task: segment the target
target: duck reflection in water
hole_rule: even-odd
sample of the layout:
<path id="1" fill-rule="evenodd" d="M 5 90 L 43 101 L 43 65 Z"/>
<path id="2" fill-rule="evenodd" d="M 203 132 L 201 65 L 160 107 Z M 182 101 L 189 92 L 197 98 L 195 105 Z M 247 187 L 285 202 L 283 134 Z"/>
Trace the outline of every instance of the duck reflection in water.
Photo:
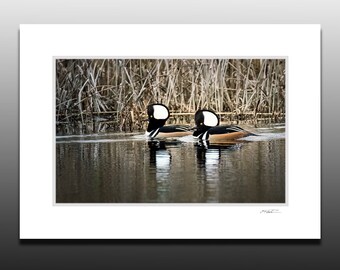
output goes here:
<path id="1" fill-rule="evenodd" d="M 179 144 L 176 142 L 172 142 L 157 140 L 150 140 L 152 141 L 148 141 L 148 144 L 150 152 L 150 168 L 156 170 L 156 175 L 157 181 L 160 181 L 169 180 L 170 174 L 170 170 L 171 166 L 172 156 L 170 152 L 167 148 L 167 146 L 170 146 L 174 144 Z"/>
<path id="2" fill-rule="evenodd" d="M 157 158 L 160 160 L 168 160 L 168 165 L 170 165 L 170 162 L 171 158 L 170 154 L 167 150 L 165 145 L 165 141 L 151 140 L 152 141 L 148 141 L 148 144 L 150 152 L 150 165 L 152 165 L 155 167 L 157 166 Z M 158 163 L 162 163 L 163 162 L 158 162 Z"/>
<path id="3" fill-rule="evenodd" d="M 230 151 L 235 151 L 241 148 L 242 143 L 232 142 L 216 144 L 213 144 L 208 141 L 200 141 L 195 143 L 197 163 L 198 167 L 205 170 L 207 176 L 207 180 L 209 180 L 218 178 L 218 171 L 217 169 L 223 158 L 227 158 Z"/>

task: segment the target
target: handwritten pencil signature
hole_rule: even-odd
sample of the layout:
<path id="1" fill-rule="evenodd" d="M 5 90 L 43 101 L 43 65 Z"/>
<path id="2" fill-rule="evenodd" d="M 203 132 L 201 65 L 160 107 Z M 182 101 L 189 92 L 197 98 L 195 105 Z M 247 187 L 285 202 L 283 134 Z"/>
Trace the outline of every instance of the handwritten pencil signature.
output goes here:
<path id="1" fill-rule="evenodd" d="M 270 214 L 277 213 L 281 213 L 279 209 L 268 209 L 264 210 L 261 210 L 260 213 L 263 214 Z"/>

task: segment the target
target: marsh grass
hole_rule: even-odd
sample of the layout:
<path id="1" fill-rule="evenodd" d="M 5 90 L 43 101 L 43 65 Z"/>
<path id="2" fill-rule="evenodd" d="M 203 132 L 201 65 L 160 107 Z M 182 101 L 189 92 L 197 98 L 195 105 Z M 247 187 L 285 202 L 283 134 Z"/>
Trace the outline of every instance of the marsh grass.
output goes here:
<path id="1" fill-rule="evenodd" d="M 284 121 L 285 113 L 285 72 L 286 68 L 285 59 L 56 59 L 56 118 L 57 130 L 64 128 L 79 128 L 83 131 L 96 132 L 111 129 L 117 131 L 130 131 L 144 129 L 146 124 L 146 106 L 151 103 L 162 103 L 168 106 L 172 116 L 168 122 L 193 124 L 193 116 L 197 109 L 206 108 L 216 111 L 224 122 L 255 121 L 266 119 L 277 122 Z"/>

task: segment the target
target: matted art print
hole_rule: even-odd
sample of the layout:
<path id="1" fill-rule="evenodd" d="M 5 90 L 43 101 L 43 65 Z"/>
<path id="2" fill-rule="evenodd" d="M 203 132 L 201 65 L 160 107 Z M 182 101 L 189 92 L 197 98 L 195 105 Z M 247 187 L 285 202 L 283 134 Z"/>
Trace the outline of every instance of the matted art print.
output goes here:
<path id="1" fill-rule="evenodd" d="M 179 239 L 320 238 L 320 26 L 316 25 L 21 25 L 20 33 L 20 238 L 24 238 Z M 96 33 L 97 39 L 84 40 L 85 33 Z M 32 114 L 37 115 L 41 121 L 36 127 L 31 118 Z"/>
<path id="2" fill-rule="evenodd" d="M 285 115 L 286 59 L 228 59 L 224 58 L 210 59 L 106 59 L 56 59 L 56 203 L 285 203 Z"/>

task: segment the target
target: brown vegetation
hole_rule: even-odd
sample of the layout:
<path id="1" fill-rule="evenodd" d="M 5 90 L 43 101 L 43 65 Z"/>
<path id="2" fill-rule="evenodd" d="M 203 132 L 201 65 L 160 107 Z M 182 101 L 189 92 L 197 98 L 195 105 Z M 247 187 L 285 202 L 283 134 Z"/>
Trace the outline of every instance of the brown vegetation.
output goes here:
<path id="1" fill-rule="evenodd" d="M 284 120 L 285 106 L 285 59 L 280 59 L 56 59 L 56 123 L 58 128 L 65 126 L 78 126 L 95 130 L 100 122 L 102 128 L 123 131 L 143 129 L 145 125 L 146 111 L 147 105 L 153 103 L 162 103 L 168 106 L 173 117 L 169 121 L 184 122 L 191 121 L 196 110 L 206 108 L 213 110 L 221 115 L 223 120 L 258 119 L 258 117 L 268 117 L 275 120 Z"/>

